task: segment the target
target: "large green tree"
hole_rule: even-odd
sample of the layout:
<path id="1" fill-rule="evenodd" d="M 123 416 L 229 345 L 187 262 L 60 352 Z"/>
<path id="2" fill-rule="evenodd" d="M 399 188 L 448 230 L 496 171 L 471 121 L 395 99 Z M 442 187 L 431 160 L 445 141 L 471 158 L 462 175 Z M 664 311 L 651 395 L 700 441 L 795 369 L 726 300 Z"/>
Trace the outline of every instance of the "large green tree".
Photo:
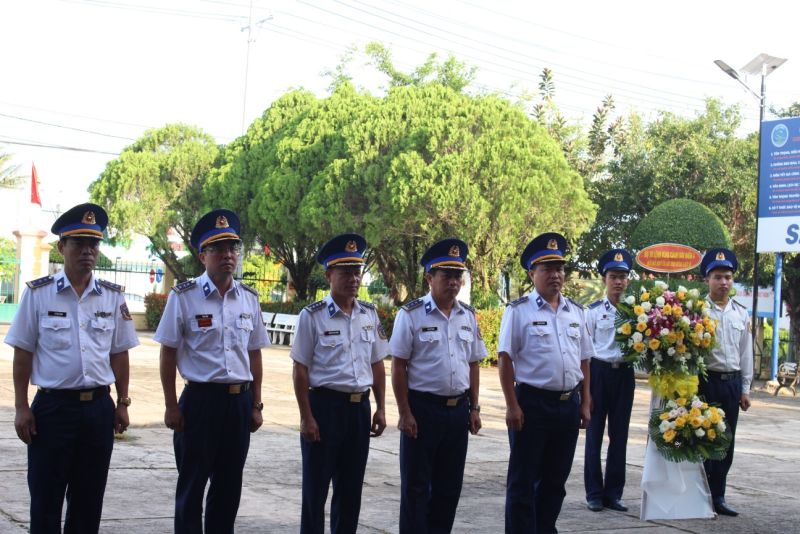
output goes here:
<path id="1" fill-rule="evenodd" d="M 207 204 L 203 195 L 203 185 L 219 154 L 219 150 L 212 137 L 192 125 L 171 124 L 164 127 L 147 131 L 115 159 L 109 162 L 101 175 L 90 187 L 91 199 L 106 208 L 109 215 L 109 227 L 112 241 L 128 241 L 134 233 L 147 236 L 153 253 L 161 259 L 179 281 L 187 278 L 186 270 L 179 261 L 167 235 L 174 230 L 195 259 L 197 252 L 189 244 L 190 231 Z"/>

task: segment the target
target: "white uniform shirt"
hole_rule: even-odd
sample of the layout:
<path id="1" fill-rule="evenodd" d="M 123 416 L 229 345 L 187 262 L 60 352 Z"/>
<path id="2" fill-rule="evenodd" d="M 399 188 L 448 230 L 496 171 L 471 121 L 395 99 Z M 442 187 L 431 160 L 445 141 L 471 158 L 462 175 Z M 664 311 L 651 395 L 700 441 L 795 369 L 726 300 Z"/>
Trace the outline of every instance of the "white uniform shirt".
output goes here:
<path id="1" fill-rule="evenodd" d="M 742 379 L 742 394 L 749 394 L 753 376 L 753 353 L 749 317 L 746 309 L 731 298 L 723 309 L 707 297 L 711 318 L 717 320 L 716 336 L 717 346 L 712 349 L 710 357 L 707 362 L 707 369 L 716 372 L 723 372 L 741 371 Z"/>
<path id="2" fill-rule="evenodd" d="M 554 310 L 535 290 L 528 295 L 509 304 L 502 318 L 497 351 L 507 353 L 513 362 L 516 381 L 539 388 L 554 391 L 568 391 L 574 389 L 584 378 L 580 366 L 581 361 L 595 356 L 595 351 L 588 331 L 582 306 L 560 295 L 558 308 Z"/>
<path id="3" fill-rule="evenodd" d="M 322 300 L 307 306 L 300 313 L 290 356 L 293 360 L 307 367 L 309 371 L 309 383 L 311 387 L 323 387 L 344 392 L 364 392 L 373 384 L 372 364 L 379 362 L 388 355 L 388 344 L 374 305 L 356 300 L 350 315 L 343 312 L 329 294 Z"/>
<path id="4" fill-rule="evenodd" d="M 395 320 L 389 348 L 391 356 L 408 360 L 408 389 L 446 396 L 453 396 L 462 394 L 470 388 L 469 364 L 486 358 L 487 350 L 480 334 L 474 310 L 457 300 L 448 318 L 440 311 L 430 293 L 422 298 L 415 300 L 400 308 Z"/>
<path id="5" fill-rule="evenodd" d="M 586 311 L 587 328 L 592 337 L 596 355 L 596 359 L 611 363 L 620 363 L 624 361 L 622 357 L 621 351 L 618 343 L 615 339 L 616 331 L 614 326 L 616 314 L 616 308 L 610 302 L 606 296 L 603 299 L 590 305 Z"/>
<path id="6" fill-rule="evenodd" d="M 5 339 L 6 343 L 33 353 L 31 383 L 44 388 L 63 389 L 85 389 L 113 384 L 115 379 L 110 363 L 110 355 L 123 352 L 139 344 L 120 286 L 97 279 L 93 275 L 81 297 L 77 295 L 65 273 L 61 271 L 52 276 L 34 281 L 35 289 L 26 289 L 22 296 L 17 313 Z"/>
<path id="7" fill-rule="evenodd" d="M 223 297 L 206 272 L 199 277 L 192 281 L 180 284 L 171 291 L 154 338 L 158 343 L 177 349 L 177 365 L 182 377 L 187 380 L 197 382 L 236 383 L 252 381 L 248 351 L 262 349 L 270 344 L 262 319 L 258 296 L 253 290 L 234 280 Z"/>

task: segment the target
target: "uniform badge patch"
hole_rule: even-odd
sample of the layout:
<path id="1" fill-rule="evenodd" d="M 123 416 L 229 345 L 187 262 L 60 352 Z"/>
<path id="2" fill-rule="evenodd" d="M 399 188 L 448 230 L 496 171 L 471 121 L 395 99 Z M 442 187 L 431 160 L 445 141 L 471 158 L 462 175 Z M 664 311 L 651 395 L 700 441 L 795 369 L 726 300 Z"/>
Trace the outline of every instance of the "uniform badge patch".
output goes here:
<path id="1" fill-rule="evenodd" d="M 423 332 L 427 332 L 438 331 L 438 327 L 434 326 L 431 326 L 427 327 L 422 327 L 421 330 Z"/>
<path id="2" fill-rule="evenodd" d="M 535 326 L 545 326 L 549 323 L 546 320 L 544 321 L 532 321 L 532 325 Z"/>
<path id="3" fill-rule="evenodd" d="M 387 340 L 387 336 L 382 324 L 379 324 L 378 327 L 378 333 L 379 337 L 383 340 Z"/>
<path id="4" fill-rule="evenodd" d="M 330 331 L 326 331 L 322 334 L 326 336 L 340 335 L 340 330 L 332 330 Z"/>
<path id="5" fill-rule="evenodd" d="M 47 315 L 51 317 L 64 317 L 68 316 L 66 312 L 56 311 L 49 311 L 48 310 Z"/>
<path id="6" fill-rule="evenodd" d="M 200 314 L 195 316 L 197 323 L 198 327 L 202 328 L 211 327 L 212 325 L 213 314 Z"/>
<path id="7" fill-rule="evenodd" d="M 102 318 L 107 318 L 112 316 L 112 313 L 110 312 L 97 311 L 96 313 L 95 311 L 95 317 Z"/>
<path id="8" fill-rule="evenodd" d="M 132 320 L 132 317 L 130 313 L 126 303 L 123 303 L 120 307 L 120 312 L 123 319 L 124 320 Z"/>

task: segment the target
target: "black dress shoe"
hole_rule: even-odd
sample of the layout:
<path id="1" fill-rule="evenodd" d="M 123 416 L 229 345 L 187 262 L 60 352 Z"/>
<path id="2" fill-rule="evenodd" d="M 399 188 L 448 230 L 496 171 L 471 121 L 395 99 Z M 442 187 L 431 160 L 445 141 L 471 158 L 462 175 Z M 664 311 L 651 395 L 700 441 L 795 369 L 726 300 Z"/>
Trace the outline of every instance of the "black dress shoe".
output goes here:
<path id="1" fill-rule="evenodd" d="M 732 516 L 733 517 L 738 516 L 738 512 L 727 505 L 724 499 L 718 499 L 713 502 L 715 512 L 720 515 Z"/>
<path id="2" fill-rule="evenodd" d="M 591 500 L 587 501 L 587 508 L 590 510 L 594 512 L 598 512 L 603 510 L 603 505 L 601 501 L 599 500 Z"/>
<path id="3" fill-rule="evenodd" d="M 611 500 L 604 503 L 605 507 L 615 511 L 626 512 L 628 511 L 628 507 L 622 504 L 621 500 Z"/>

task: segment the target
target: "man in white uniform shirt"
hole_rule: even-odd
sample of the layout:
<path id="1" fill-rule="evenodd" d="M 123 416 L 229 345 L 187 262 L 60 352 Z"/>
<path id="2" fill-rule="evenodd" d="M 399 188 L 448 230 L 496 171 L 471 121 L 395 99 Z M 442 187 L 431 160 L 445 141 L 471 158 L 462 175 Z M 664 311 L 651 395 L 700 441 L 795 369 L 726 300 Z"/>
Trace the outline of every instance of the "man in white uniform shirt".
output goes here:
<path id="1" fill-rule="evenodd" d="M 364 263 L 365 238 L 357 234 L 343 234 L 333 238 L 320 248 L 317 258 L 325 269 L 325 275 L 330 285 L 330 294 L 301 311 L 290 356 L 293 360 L 293 382 L 301 418 L 301 451 L 303 464 L 301 534 L 323 534 L 325 525 L 324 510 L 329 488 L 333 484 L 330 518 L 331 534 L 354 534 L 358 528 L 362 489 L 369 449 L 370 436 L 379 437 L 385 429 L 385 372 L 383 360 L 387 355 L 388 344 L 374 305 L 357 299 Z M 374 393 L 376 409 L 370 421 L 370 387 Z"/>
<path id="2" fill-rule="evenodd" d="M 399 530 L 401 534 L 424 534 L 451 532 L 461 492 L 469 432 L 476 435 L 481 427 L 479 399 L 479 362 L 488 354 L 480 334 L 474 308 L 457 300 L 468 252 L 466 243 L 458 239 L 446 239 L 433 244 L 421 258 L 430 292 L 422 298 L 409 302 L 400 309 L 395 320 L 389 351 L 393 355 L 392 383 L 399 410 L 401 493 L 401 504 Z"/>
<path id="3" fill-rule="evenodd" d="M 502 318 L 498 346 L 500 380 L 507 406 L 506 422 L 509 430 L 510 454 L 508 470 L 505 516 L 506 533 L 520 534 L 557 532 L 556 523 L 566 493 L 565 484 L 570 473 L 580 427 L 584 429 L 590 418 L 589 360 L 596 355 L 587 327 L 583 307 L 560 294 L 566 277 L 564 272 L 566 239 L 558 233 L 544 233 L 533 239 L 521 255 L 521 263 L 534 283 L 534 290 L 529 294 L 509 304 Z"/>
<path id="4" fill-rule="evenodd" d="M 749 317 L 746 308 L 730 298 L 734 274 L 738 266 L 738 261 L 733 251 L 723 248 L 707 250 L 700 267 L 709 288 L 707 299 L 711 318 L 717 320 L 716 336 L 717 342 L 707 363 L 707 377 L 700 377 L 699 394 L 705 398 L 706 402 L 718 404 L 725 412 L 726 421 L 732 433 L 732 440 L 725 459 L 717 461 L 709 460 L 704 463 L 715 511 L 720 515 L 735 516 L 739 514 L 725 501 L 725 491 L 727 476 L 733 461 L 736 429 L 740 408 L 745 411 L 750 407 L 749 392 L 753 377 L 753 351 Z"/>
<path id="5" fill-rule="evenodd" d="M 601 511 L 604 507 L 623 512 L 629 509 L 621 502 L 625 481 L 627 439 L 635 387 L 634 371 L 631 365 L 623 360 L 619 345 L 615 340 L 615 327 L 616 306 L 628 286 L 629 276 L 633 261 L 631 255 L 623 249 L 611 249 L 598 260 L 598 272 L 602 276 L 606 292 L 606 297 L 591 304 L 586 312 L 588 329 L 592 336 L 596 353 L 590 363 L 592 408 L 591 419 L 586 430 L 584 476 L 587 506 L 591 511 Z M 601 454 L 606 417 L 608 421 L 609 444 L 607 448 L 605 477 L 601 465 Z"/>
<path id="6" fill-rule="evenodd" d="M 129 349 L 139 344 L 123 294 L 124 287 L 94 277 L 93 271 L 108 218 L 106 212 L 98 205 L 86 203 L 73 207 L 56 220 L 50 231 L 59 236 L 58 249 L 64 258 L 64 268 L 61 272 L 29 282 L 5 341 L 14 348 L 15 427 L 18 437 L 28 445 L 28 482 L 31 499 L 31 532 L 35 534 L 60 533 L 63 502 L 66 494 L 67 506 L 64 532 L 98 533 L 115 432 L 124 432 L 129 423 L 128 411 Z M 39 387 L 32 404 L 28 405 L 28 382 Z M 111 383 L 115 383 L 117 396 L 116 406 L 109 393 Z"/>
<path id="7" fill-rule="evenodd" d="M 166 405 L 165 425 L 174 430 L 173 441 L 178 473 L 174 522 L 176 534 L 232 534 L 240 500 L 243 470 L 250 444 L 250 434 L 263 425 L 261 400 L 262 364 L 261 348 L 270 345 L 262 320 L 258 295 L 253 289 L 232 279 L 241 251 L 239 217 L 230 210 L 218 209 L 205 214 L 196 224 L 191 233 L 191 243 L 199 252 L 205 271 L 200 277 L 177 285 L 171 291 L 154 339 L 162 344 L 160 370 Z M 178 401 L 175 388 L 176 365 L 186 385 Z M 210 484 L 206 498 L 205 525 L 203 530 L 203 495 L 210 479 Z"/>

